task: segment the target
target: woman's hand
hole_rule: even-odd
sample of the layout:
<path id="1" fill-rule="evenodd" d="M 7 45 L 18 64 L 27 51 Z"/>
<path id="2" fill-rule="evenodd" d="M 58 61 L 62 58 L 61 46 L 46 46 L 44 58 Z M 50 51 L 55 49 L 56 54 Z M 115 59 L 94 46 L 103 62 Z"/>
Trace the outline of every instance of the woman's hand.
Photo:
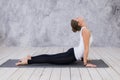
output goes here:
<path id="1" fill-rule="evenodd" d="M 98 67 L 94 64 L 88 63 L 87 62 L 86 67 L 94 68 Z"/>

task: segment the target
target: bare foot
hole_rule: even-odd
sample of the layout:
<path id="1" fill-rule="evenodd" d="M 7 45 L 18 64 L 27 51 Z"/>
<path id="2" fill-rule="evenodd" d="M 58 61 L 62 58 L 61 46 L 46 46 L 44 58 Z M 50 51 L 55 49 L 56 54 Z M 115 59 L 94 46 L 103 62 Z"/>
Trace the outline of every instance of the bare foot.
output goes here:
<path id="1" fill-rule="evenodd" d="M 17 66 L 24 65 L 28 64 L 28 60 L 29 59 L 26 58 L 22 59 L 22 60 L 17 62 L 16 65 Z"/>
<path id="2" fill-rule="evenodd" d="M 19 61 L 21 61 L 25 59 L 30 60 L 31 60 L 31 55 L 27 55 L 26 57 L 20 59 Z"/>

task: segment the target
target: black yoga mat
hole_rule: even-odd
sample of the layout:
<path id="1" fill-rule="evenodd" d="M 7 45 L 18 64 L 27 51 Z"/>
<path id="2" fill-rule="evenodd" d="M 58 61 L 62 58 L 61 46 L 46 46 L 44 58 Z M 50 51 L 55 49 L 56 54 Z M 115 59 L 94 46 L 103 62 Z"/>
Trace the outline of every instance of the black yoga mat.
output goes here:
<path id="1" fill-rule="evenodd" d="M 79 67 L 77 68 L 81 67 L 79 68 L 86 68 L 83 66 L 83 62 L 81 61 L 75 62 L 77 63 L 63 65 L 61 64 L 62 65 L 50 64 L 46 63 L 36 64 L 32 64 L 20 66 L 17 66 L 14 64 L 18 62 L 18 59 L 10 59 L 8 60 L 4 63 L 0 65 L 0 67 L 14 68 L 34 68 L 47 67 L 53 67 L 57 68 L 58 66 L 58 68 L 63 67 Z M 105 68 L 109 67 L 102 59 L 99 59 L 95 60 L 91 60 L 90 62 L 97 65 L 97 68 Z"/>

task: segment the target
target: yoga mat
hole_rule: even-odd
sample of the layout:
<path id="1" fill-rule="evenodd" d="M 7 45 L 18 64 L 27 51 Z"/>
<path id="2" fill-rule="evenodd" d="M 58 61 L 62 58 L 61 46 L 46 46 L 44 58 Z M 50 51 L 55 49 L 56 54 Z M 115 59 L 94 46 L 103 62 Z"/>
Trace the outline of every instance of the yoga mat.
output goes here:
<path id="1" fill-rule="evenodd" d="M 80 68 L 78 67 L 83 68 L 87 68 L 83 66 L 83 62 L 81 61 L 79 61 L 75 63 L 63 65 L 50 64 L 46 63 L 36 64 L 32 64 L 20 66 L 17 66 L 14 64 L 18 62 L 18 59 L 10 59 L 8 60 L 4 63 L 0 65 L 0 67 L 14 68 L 34 68 L 47 67 L 53 67 L 57 68 L 58 66 L 58 68 L 63 67 L 76 67 Z M 92 60 L 89 62 L 97 65 L 97 68 L 108 68 L 109 66 L 101 59 L 97 59 L 99 60 Z"/>

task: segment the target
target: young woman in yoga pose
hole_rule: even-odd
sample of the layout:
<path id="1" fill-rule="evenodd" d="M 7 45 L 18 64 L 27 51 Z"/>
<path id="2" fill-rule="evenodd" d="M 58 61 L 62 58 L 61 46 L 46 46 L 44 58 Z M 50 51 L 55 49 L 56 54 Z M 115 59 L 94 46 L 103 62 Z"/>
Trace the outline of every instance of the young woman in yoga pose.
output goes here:
<path id="1" fill-rule="evenodd" d="M 36 56 L 32 56 L 28 55 L 28 56 L 19 60 L 16 64 L 17 66 L 21 65 L 34 64 L 46 63 L 57 64 L 68 64 L 73 63 L 79 60 L 82 60 L 83 61 L 83 65 L 87 67 L 96 67 L 96 65 L 89 63 L 87 57 L 88 59 L 89 48 L 92 41 L 92 37 L 90 32 L 86 25 L 86 24 L 83 18 L 79 17 L 78 18 L 72 19 L 71 22 L 72 31 L 75 32 L 79 32 L 80 39 L 79 44 L 79 46 L 72 48 L 71 47 L 68 51 L 60 53 L 54 54 L 44 54 Z"/>

